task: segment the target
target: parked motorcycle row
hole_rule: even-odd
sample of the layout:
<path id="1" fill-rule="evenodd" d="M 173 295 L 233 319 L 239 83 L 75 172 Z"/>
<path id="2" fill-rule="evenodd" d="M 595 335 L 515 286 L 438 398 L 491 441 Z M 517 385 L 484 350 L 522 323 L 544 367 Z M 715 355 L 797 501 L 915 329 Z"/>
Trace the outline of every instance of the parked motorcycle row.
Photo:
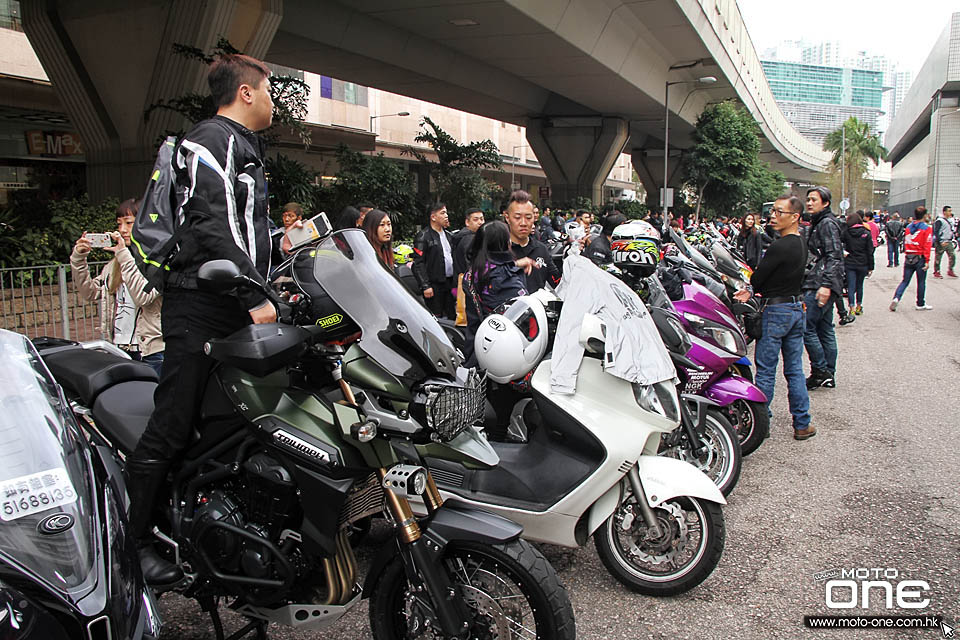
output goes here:
<path id="1" fill-rule="evenodd" d="M 615 230 L 612 263 L 589 275 L 609 284 L 637 329 L 645 366 L 670 373 L 629 382 L 604 368 L 621 328 L 609 317 L 564 310 L 564 289 L 523 295 L 483 321 L 475 345 L 483 371 L 463 367 L 457 328 L 442 325 L 382 265 L 361 230 L 338 231 L 295 253 L 263 288 L 226 261 L 210 261 L 200 270 L 200 285 L 215 292 L 257 287 L 279 305 L 280 323 L 248 326 L 225 339 L 209 340 L 204 351 L 219 363 L 209 379 L 195 439 L 173 471 L 155 515 L 157 545 L 186 575 L 172 590 L 199 601 L 220 640 L 225 638 L 218 611 L 221 600 L 250 622 L 230 638 L 252 633 L 263 639 L 269 622 L 310 632 L 326 629 L 367 598 L 373 638 L 575 638 L 571 600 L 548 561 L 530 541 L 578 548 L 592 540 L 606 569 L 628 589 L 656 597 L 682 593 L 699 585 L 717 567 L 725 542 L 723 506 L 741 474 L 742 456 L 756 450 L 770 429 L 764 396 L 751 381 L 740 309 L 730 295 L 750 276 L 732 248 L 706 228 L 696 247 L 676 233 L 664 240 L 649 224 L 633 222 Z M 155 591 L 144 585 L 126 521 L 128 506 L 122 468 L 153 411 L 154 371 L 106 343 L 35 339 L 0 330 L 1 472 L 0 622 L 18 638 L 156 638 L 161 633 Z M 363 570 L 353 551 L 371 517 L 384 517 L 394 534 Z M 552 378 L 562 368 L 569 334 L 583 352 L 572 394 L 553 393 Z M 507 348 L 519 357 L 496 357 Z"/>

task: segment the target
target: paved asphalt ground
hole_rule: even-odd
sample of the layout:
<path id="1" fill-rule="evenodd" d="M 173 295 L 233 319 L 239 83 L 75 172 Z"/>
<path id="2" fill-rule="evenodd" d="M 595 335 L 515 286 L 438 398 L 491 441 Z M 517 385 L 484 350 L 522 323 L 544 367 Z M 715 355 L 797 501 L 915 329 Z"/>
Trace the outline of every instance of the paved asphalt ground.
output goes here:
<path id="1" fill-rule="evenodd" d="M 771 436 L 756 453 L 745 459 L 742 475 L 725 509 L 727 545 L 719 566 L 705 582 L 686 595 L 661 599 L 631 594 L 605 572 L 592 544 L 577 550 L 541 547 L 557 569 L 573 600 L 579 638 L 725 638 L 748 639 L 789 638 L 941 638 L 940 630 L 814 630 L 803 628 L 803 615 L 832 613 L 825 606 L 824 582 L 815 581 L 814 574 L 832 569 L 895 568 L 902 579 L 926 580 L 930 586 L 930 606 L 918 611 L 892 609 L 894 615 L 925 613 L 960 618 L 960 508 L 957 446 L 960 358 L 956 342 L 960 323 L 960 280 L 927 278 L 929 311 L 914 310 L 916 284 L 912 284 L 896 314 L 887 310 L 901 270 L 886 267 L 885 246 L 876 253 L 878 269 L 866 283 L 864 313 L 854 324 L 837 328 L 840 351 L 837 388 L 811 392 L 812 416 L 819 435 L 802 443 L 793 440 L 783 378 L 778 379 Z M 212 629 L 196 603 L 169 594 L 161 599 L 166 638 L 200 639 L 212 637 Z M 328 631 L 303 635 L 272 626 L 271 638 L 370 638 L 365 602 Z M 868 611 L 848 610 L 841 614 L 887 614 L 880 605 Z M 224 616 L 228 631 L 242 623 L 238 617 Z M 368 557 L 375 547 L 369 546 L 359 551 Z M 839 590 L 836 598 L 849 597 L 849 591 Z M 882 601 L 879 590 L 874 590 L 876 604 Z"/>

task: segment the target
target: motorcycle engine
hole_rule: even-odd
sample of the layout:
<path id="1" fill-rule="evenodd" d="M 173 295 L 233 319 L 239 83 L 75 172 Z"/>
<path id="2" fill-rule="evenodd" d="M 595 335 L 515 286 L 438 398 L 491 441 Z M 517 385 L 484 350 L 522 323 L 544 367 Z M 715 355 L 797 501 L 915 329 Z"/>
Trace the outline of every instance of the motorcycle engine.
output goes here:
<path id="1" fill-rule="evenodd" d="M 280 534 L 285 528 L 289 528 L 296 505 L 296 486 L 290 473 L 285 467 L 265 453 L 256 453 L 242 465 L 241 480 L 201 495 L 196 515 L 194 538 L 201 552 L 217 571 L 228 576 L 238 576 L 267 579 L 284 579 L 284 565 L 278 562 L 276 549 L 283 553 L 290 551 L 290 544 L 281 545 Z"/>

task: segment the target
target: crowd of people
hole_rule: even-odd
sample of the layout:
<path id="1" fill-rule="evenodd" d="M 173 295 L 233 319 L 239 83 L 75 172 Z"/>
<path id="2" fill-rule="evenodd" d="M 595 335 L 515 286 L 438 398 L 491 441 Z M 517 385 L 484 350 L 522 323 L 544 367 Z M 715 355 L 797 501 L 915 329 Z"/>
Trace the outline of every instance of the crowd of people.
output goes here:
<path id="1" fill-rule="evenodd" d="M 835 388 L 838 348 L 832 315 L 837 307 L 841 327 L 852 322 L 863 313 L 863 283 L 875 269 L 874 256 L 883 232 L 887 246 L 888 268 L 897 268 L 904 255 L 903 276 L 890 304 L 889 311 L 895 311 L 914 275 L 917 279 L 917 310 L 925 311 L 933 308 L 925 300 L 925 279 L 935 247 L 934 277 L 941 278 L 940 266 L 943 253 L 948 255 L 947 277 L 955 277 L 955 229 L 950 206 L 945 206 L 933 226 L 925 206 L 916 207 L 911 222 L 905 226 L 898 213 L 856 211 L 840 221 L 831 209 L 832 194 L 826 187 L 814 187 L 807 192 L 805 207 L 798 197 L 784 196 L 774 203 L 767 226 L 771 236 L 757 230 L 750 214 L 741 223 L 738 243 L 746 257 L 751 242 L 760 246 L 760 257 L 750 281 L 755 291 L 742 291 L 737 297 L 744 302 L 756 293 L 761 307 L 763 334 L 756 346 L 757 385 L 772 401 L 778 361 L 781 355 L 796 439 L 800 440 L 815 436 L 817 428 L 810 423 L 808 391 L 820 388 Z M 805 347 L 812 372 L 804 381 L 802 355 Z M 842 306 L 845 293 L 848 309 Z"/>
<path id="2" fill-rule="evenodd" d="M 81 295 L 100 302 L 104 333 L 120 348 L 156 369 L 160 380 L 155 397 L 156 410 L 126 465 L 131 503 L 130 526 L 138 542 L 143 574 L 150 585 L 170 584 L 183 578 L 179 568 L 163 559 L 151 546 L 150 518 L 156 494 L 174 459 L 186 446 L 197 417 L 204 387 L 214 361 L 204 354 L 203 344 L 212 338 L 223 338 L 250 324 L 276 322 L 277 310 L 262 294 L 250 289 L 228 295 L 198 289 L 197 272 L 202 263 L 218 258 L 230 259 L 252 280 L 265 284 L 271 268 L 297 250 L 291 234 L 304 225 L 302 206 L 292 202 L 282 208 L 282 228 L 274 228 L 268 217 L 262 150 L 254 132 L 268 128 L 272 118 L 269 69 L 259 61 L 240 54 L 223 56 L 212 64 L 208 79 L 218 115 L 195 126 L 175 148 L 176 193 L 189 194 L 175 212 L 190 224 L 165 277 L 162 299 L 156 290 L 149 291 L 129 249 L 137 202 L 127 199 L 117 210 L 117 230 L 111 233 L 111 259 L 96 277 L 91 275 L 86 261 L 92 247 L 86 233 L 77 241 L 69 260 Z M 925 208 L 919 206 L 906 226 L 898 214 L 851 213 L 842 221 L 831 210 L 832 194 L 823 186 L 808 190 L 805 203 L 793 195 L 776 199 L 767 221 L 752 213 L 739 220 L 722 217 L 714 222 L 723 235 L 736 235 L 736 245 L 753 271 L 752 288 L 736 294 L 741 301 L 759 295 L 763 331 L 756 348 L 757 383 L 769 400 L 773 398 L 777 365 L 782 355 L 795 438 L 802 441 L 817 434 L 809 413 L 809 390 L 835 387 L 838 352 L 832 309 L 838 308 L 842 326 L 863 312 L 863 285 L 874 269 L 874 255 L 882 229 L 887 243 L 888 267 L 896 267 L 904 254 L 904 277 L 889 308 L 894 311 L 915 274 L 918 280 L 917 309 L 926 310 L 925 275 L 935 247 L 934 277 L 939 278 L 942 254 L 948 255 L 947 277 L 956 277 L 952 212 L 947 206 L 932 226 Z M 611 262 L 612 232 L 627 219 L 614 209 L 605 211 L 597 231 L 592 211 L 540 212 L 526 191 L 514 191 L 496 220 L 486 220 L 482 209 L 467 209 L 463 229 L 451 234 L 449 212 L 442 202 L 432 203 L 425 212 L 425 224 L 413 240 L 411 276 L 427 307 L 435 314 L 465 327 L 467 365 L 475 364 L 472 339 L 482 318 L 511 298 L 559 283 L 562 276 L 551 254 L 551 245 L 562 240 L 581 243 L 584 255 L 599 263 Z M 371 202 L 345 208 L 335 220 L 335 229 L 361 229 L 385 268 L 396 272 L 401 266 L 394 251 L 393 220 Z M 667 225 L 682 233 L 684 221 L 668 213 Z M 812 373 L 804 380 L 802 356 L 805 347 Z M 665 221 L 654 212 L 647 220 L 661 230 Z"/>

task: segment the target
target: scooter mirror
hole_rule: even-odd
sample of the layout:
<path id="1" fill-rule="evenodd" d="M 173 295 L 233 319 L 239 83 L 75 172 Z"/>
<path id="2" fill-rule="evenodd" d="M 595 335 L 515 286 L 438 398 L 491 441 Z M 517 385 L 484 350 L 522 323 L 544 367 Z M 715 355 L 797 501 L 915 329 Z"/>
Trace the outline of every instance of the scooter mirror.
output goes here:
<path id="1" fill-rule="evenodd" d="M 225 259 L 219 259 L 206 262 L 198 269 L 197 285 L 204 290 L 218 292 L 225 292 L 235 289 L 247 280 L 240 272 L 238 267 L 232 261 Z"/>

